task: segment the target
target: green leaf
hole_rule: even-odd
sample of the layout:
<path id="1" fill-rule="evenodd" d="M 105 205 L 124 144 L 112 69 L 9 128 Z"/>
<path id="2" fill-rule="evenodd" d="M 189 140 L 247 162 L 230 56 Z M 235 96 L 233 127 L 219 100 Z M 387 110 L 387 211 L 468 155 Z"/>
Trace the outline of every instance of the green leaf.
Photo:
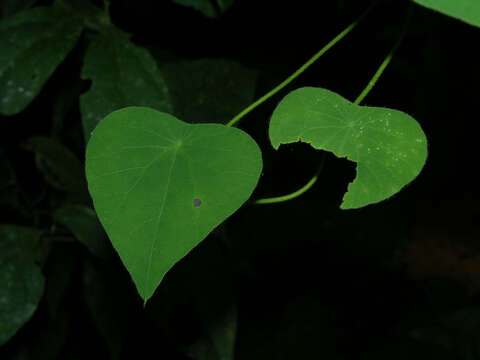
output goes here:
<path id="1" fill-rule="evenodd" d="M 461 20 L 471 25 L 475 26 L 480 27 L 480 1 L 476 0 L 413 0 L 417 3 L 431 9 L 436 10 L 444 14 Z"/>
<path id="2" fill-rule="evenodd" d="M 161 67 L 169 88 L 174 108 L 174 114 L 185 121 L 192 123 L 203 123 L 207 122 L 226 123 L 238 113 L 250 104 L 254 100 L 257 72 L 249 69 L 236 62 L 222 59 L 199 59 L 201 60 L 179 61 L 171 62 Z"/>
<path id="3" fill-rule="evenodd" d="M 24 11 L 0 22 L 0 113 L 6 115 L 13 115 L 23 110 L 34 99 L 50 76 L 74 46 L 82 30 L 82 20 L 74 15 L 69 8 L 58 5 L 48 7 L 39 7 Z"/>
<path id="4" fill-rule="evenodd" d="M 44 279 L 40 268 L 37 264 L 39 253 L 38 249 L 41 232 L 35 229 L 6 225 L 0 225 L 0 345 L 2 345 L 10 339 L 31 317 L 36 309 L 44 290 Z"/>
<path id="5" fill-rule="evenodd" d="M 101 121 L 95 130 L 87 147 L 86 162 L 87 180 L 97 214 L 112 242 L 133 279 L 141 296 L 145 301 L 150 298 L 168 270 L 211 232 L 218 225 L 237 210 L 250 196 L 257 183 L 262 168 L 261 153 L 255 142 L 246 134 L 240 130 L 216 124 L 187 124 L 168 114 L 141 107 L 131 107 L 114 112 Z"/>
<path id="6" fill-rule="evenodd" d="M 113 111 L 131 105 L 151 107 L 160 111 L 171 112 L 172 108 L 167 86 L 153 58 L 147 50 L 136 46 L 128 40 L 128 35 L 112 27 L 108 27 L 92 41 L 85 56 L 82 78 L 92 80 L 92 88 L 80 98 L 80 103 L 85 139 L 89 139 L 91 133 L 100 120 Z"/>
<path id="7" fill-rule="evenodd" d="M 79 242 L 86 246 L 92 254 L 102 257 L 105 256 L 108 249 L 106 239 L 105 233 L 93 209 L 83 205 L 67 205 L 55 211 L 54 215 L 54 219 L 62 225 L 70 230 Z"/>
<path id="8" fill-rule="evenodd" d="M 294 90 L 284 98 L 273 113 L 270 124 L 269 134 L 272 145 L 276 150 L 280 145 L 301 141 L 309 144 L 316 149 L 329 151 L 338 157 L 344 157 L 357 163 L 357 177 L 349 186 L 341 207 L 343 209 L 357 208 L 382 201 L 398 192 L 418 175 L 425 163 L 427 155 L 427 141 L 419 124 L 410 116 L 402 112 L 385 108 L 378 108 L 355 105 L 337 94 L 325 89 L 307 87 Z"/>
<path id="9" fill-rule="evenodd" d="M 181 5 L 194 8 L 196 10 L 202 12 L 206 16 L 211 18 L 216 17 L 230 8 L 233 3 L 233 0 L 215 0 L 217 1 L 207 0 L 171 0 L 174 2 Z M 217 4 L 215 6 L 214 2 Z"/>
<path id="10" fill-rule="evenodd" d="M 86 187 L 83 166 L 75 154 L 63 145 L 53 139 L 39 136 L 36 136 L 29 139 L 23 144 L 24 148 L 35 153 L 37 166 L 44 176 L 46 181 L 52 186 L 60 190 L 71 192 L 76 192 L 80 193 L 86 191 Z"/>

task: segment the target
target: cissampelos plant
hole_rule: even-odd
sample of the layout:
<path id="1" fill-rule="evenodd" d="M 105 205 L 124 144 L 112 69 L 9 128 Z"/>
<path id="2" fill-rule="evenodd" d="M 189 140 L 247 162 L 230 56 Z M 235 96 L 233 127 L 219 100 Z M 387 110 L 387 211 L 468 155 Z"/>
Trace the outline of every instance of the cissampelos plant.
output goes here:
<path id="1" fill-rule="evenodd" d="M 72 152 L 53 139 L 36 135 L 23 143 L 23 149 L 34 153 L 36 164 L 46 172 L 58 162 L 69 165 L 56 171 L 57 176 L 45 176 L 45 180 L 51 187 L 68 194 L 83 193 L 85 201 L 56 209 L 53 219 L 74 233 L 85 224 L 92 224 L 93 233 L 104 238 L 97 216 L 145 303 L 150 299 L 169 270 L 245 203 L 252 205 L 280 204 L 300 196 L 307 196 L 321 175 L 322 162 L 310 180 L 293 192 L 267 198 L 251 199 L 263 170 L 262 153 L 254 138 L 237 127 L 244 117 L 281 91 L 361 23 L 378 1 L 281 83 L 256 101 L 253 97 L 256 72 L 230 60 L 205 58 L 193 60 L 178 59 L 160 64 L 148 49 L 132 41 L 130 34 L 114 25 L 110 18 L 110 1 L 104 0 L 104 9 L 83 1 L 54 0 L 52 5 L 31 7 L 35 1 L 0 8 L 0 15 L 8 8 L 19 10 L 0 21 L 0 115 L 9 116 L 23 112 L 45 87 L 51 77 L 73 50 L 79 48 L 78 75 L 89 87 L 75 95 L 86 147 L 85 171 L 88 184 L 87 193 L 82 163 Z M 407 30 L 411 12 L 406 15 L 404 28 L 398 30 L 398 39 L 357 98 L 349 99 L 328 89 L 308 86 L 298 88 L 284 95 L 269 119 L 268 136 L 273 149 L 279 149 L 283 144 L 302 143 L 356 163 L 356 178 L 349 184 L 340 209 L 357 209 L 381 202 L 400 192 L 421 173 L 428 156 L 427 138 L 419 123 L 408 113 L 376 104 L 365 107 L 362 103 L 391 61 Z M 42 242 L 43 230 L 22 226 L 0 225 L 0 345 L 7 342 L 31 317 L 44 293 L 45 281 L 40 265 L 46 256 Z M 480 0 L 411 0 L 410 9 L 417 4 L 480 28 Z M 175 4 L 189 7 L 211 19 L 223 14 L 232 6 L 233 1 L 171 0 Z M 76 236 L 93 254 L 107 251 L 88 233 Z M 179 83 L 187 82 L 197 95 L 196 102 L 190 102 Z M 13 170 L 4 170 L 5 183 L 16 182 Z M 213 94 L 229 94 L 229 99 L 219 103 Z"/>
<path id="2" fill-rule="evenodd" d="M 291 76 L 274 89 L 248 107 L 225 125 L 213 124 L 190 125 L 166 113 L 142 107 L 129 107 L 110 113 L 93 131 L 86 151 L 86 171 L 89 188 L 97 214 L 145 302 L 151 297 L 168 270 L 191 250 L 215 228 L 247 201 L 256 186 L 262 170 L 261 153 L 254 140 L 246 133 L 233 127 L 245 115 L 290 83 L 356 26 L 365 15 L 348 27 Z M 350 185 L 341 207 L 345 209 L 359 208 L 387 199 L 398 192 L 419 174 L 427 158 L 427 140 L 419 124 L 405 113 L 391 109 L 364 107 L 358 105 L 371 89 L 387 65 L 399 43 L 398 41 L 365 90 L 353 104 L 335 93 L 320 88 L 300 88 L 286 95 L 275 110 L 270 123 L 269 137 L 273 147 L 277 148 L 282 144 L 300 141 L 311 144 L 315 149 L 333 152 L 337 157 L 345 157 L 357 163 L 357 177 Z M 315 177 L 304 188 L 292 194 L 269 199 L 257 199 L 256 204 L 280 202 L 293 198 L 306 191 L 315 181 Z"/>

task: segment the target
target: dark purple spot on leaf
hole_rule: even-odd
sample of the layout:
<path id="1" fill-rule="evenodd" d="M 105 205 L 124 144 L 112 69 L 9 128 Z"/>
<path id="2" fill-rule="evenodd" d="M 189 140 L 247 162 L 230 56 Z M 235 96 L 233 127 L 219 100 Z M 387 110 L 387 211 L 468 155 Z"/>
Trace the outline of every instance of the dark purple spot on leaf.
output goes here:
<path id="1" fill-rule="evenodd" d="M 200 199 L 197 198 L 193 200 L 193 203 L 195 207 L 199 207 L 201 204 L 202 203 Z"/>

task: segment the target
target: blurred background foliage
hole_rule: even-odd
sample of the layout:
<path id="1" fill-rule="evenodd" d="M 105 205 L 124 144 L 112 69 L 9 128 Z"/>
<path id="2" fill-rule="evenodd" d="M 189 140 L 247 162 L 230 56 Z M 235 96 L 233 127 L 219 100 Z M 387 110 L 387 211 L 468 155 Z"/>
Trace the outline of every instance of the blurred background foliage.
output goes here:
<path id="1" fill-rule="evenodd" d="M 85 142 L 97 122 L 112 110 L 129 105 L 143 105 L 170 112 L 189 122 L 226 122 L 257 97 L 274 87 L 368 7 L 370 1 L 320 1 L 226 0 L 112 1 L 109 14 L 104 12 L 101 0 L 0 0 L 0 360 L 161 358 L 210 360 L 327 358 L 332 359 L 480 359 L 480 274 L 478 205 L 477 134 L 472 129 L 478 119 L 479 53 L 474 50 L 480 38 L 480 30 L 420 7 L 414 7 L 413 21 L 394 60 L 364 104 L 400 109 L 418 119 L 429 138 L 429 159 L 422 175 L 391 200 L 353 212 L 337 209 L 348 184 L 355 177 L 355 164 L 329 155 L 319 182 L 307 194 L 291 202 L 266 206 L 245 205 L 171 270 L 146 308 L 98 222 L 88 194 L 83 169 Z M 244 119 L 240 127 L 253 136 L 263 150 L 264 172 L 253 198 L 287 194 L 306 182 L 315 171 L 322 155 L 303 144 L 288 145 L 274 152 L 267 139 L 267 121 L 277 102 L 290 90 L 303 86 L 321 86 L 354 100 L 395 41 L 406 16 L 408 1 L 382 1 L 359 27 L 280 94 Z"/>

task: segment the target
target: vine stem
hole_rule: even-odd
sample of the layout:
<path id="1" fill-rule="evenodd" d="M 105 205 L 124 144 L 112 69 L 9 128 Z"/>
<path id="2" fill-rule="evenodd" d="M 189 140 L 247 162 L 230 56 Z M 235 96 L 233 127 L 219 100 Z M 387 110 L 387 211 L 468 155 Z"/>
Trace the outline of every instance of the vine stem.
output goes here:
<path id="1" fill-rule="evenodd" d="M 290 200 L 298 197 L 310 189 L 317 180 L 323 168 L 325 161 L 326 156 L 324 155 L 321 160 L 319 168 L 315 174 L 310 181 L 301 188 L 294 192 L 286 195 L 275 197 L 268 198 L 258 199 L 253 202 L 255 204 L 268 204 L 282 202 Z"/>
<path id="2" fill-rule="evenodd" d="M 411 20 L 412 12 L 412 2 L 409 6 L 406 20 L 402 30 L 396 42 L 390 52 L 382 62 L 377 70 L 359 96 L 355 99 L 354 104 L 359 105 L 373 88 L 391 61 L 395 53 L 401 44 L 406 33 Z M 300 196 L 310 189 L 315 184 L 324 165 L 325 155 L 324 155 L 321 161 L 319 168 L 313 177 L 303 186 L 299 189 L 289 194 L 275 197 L 258 199 L 253 201 L 254 204 L 269 204 L 282 202 L 290 200 Z"/>
<path id="3" fill-rule="evenodd" d="M 110 14 L 110 10 L 111 0 L 104 0 L 104 9 L 105 15 L 109 23 L 111 22 Z"/>
<path id="4" fill-rule="evenodd" d="M 352 23 L 333 39 L 291 75 L 280 84 L 250 105 L 242 111 L 226 124 L 228 126 L 233 126 L 237 123 L 247 114 L 273 96 L 294 80 L 307 69 L 317 60 L 331 48 L 353 30 L 373 8 L 376 5 L 377 1 L 375 1 L 356 21 Z"/>
<path id="5" fill-rule="evenodd" d="M 401 33 L 389 54 L 385 58 L 367 85 L 356 99 L 355 98 L 354 104 L 359 105 L 373 88 L 391 61 L 395 53 L 401 44 L 404 38 L 411 20 L 413 6 L 411 2 L 408 11 L 407 18 Z"/>

